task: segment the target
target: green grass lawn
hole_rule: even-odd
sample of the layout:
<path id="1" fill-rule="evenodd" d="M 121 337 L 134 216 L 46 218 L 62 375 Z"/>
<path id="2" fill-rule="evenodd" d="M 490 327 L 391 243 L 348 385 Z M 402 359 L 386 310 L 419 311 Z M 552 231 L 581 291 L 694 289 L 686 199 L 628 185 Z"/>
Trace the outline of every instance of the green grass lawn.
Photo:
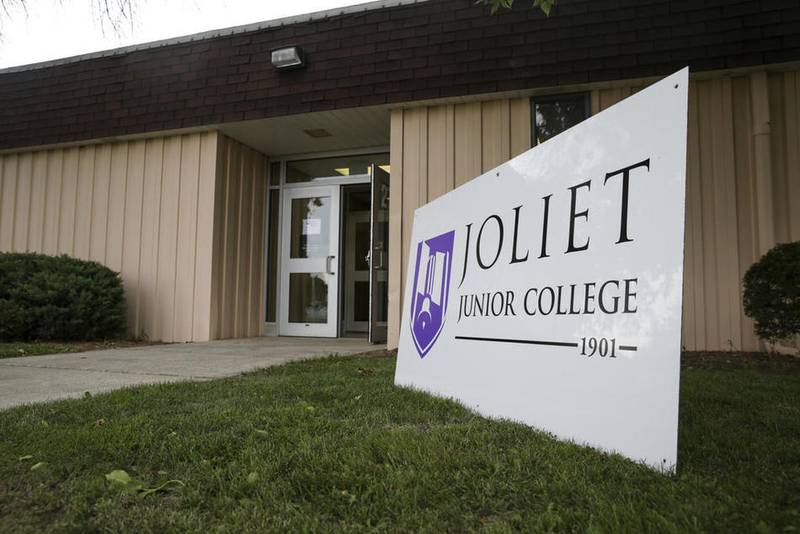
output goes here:
<path id="1" fill-rule="evenodd" d="M 29 342 L 0 342 L 0 359 L 17 357 L 43 355 L 47 354 L 75 352 L 77 349 L 70 345 L 57 343 Z"/>
<path id="2" fill-rule="evenodd" d="M 233 379 L 141 387 L 89 398 L 0 411 L 0 531 L 260 532 L 278 530 L 490 531 L 661 532 L 707 531 L 792 532 L 800 528 L 800 371 L 788 370 L 690 368 L 683 370 L 678 474 L 669 478 L 619 457 L 558 441 L 519 424 L 482 419 L 452 402 L 392 387 L 395 359 L 354 357 L 319 360 L 287 365 Z M 151 488 L 173 478 L 183 482 L 144 497 L 126 492 L 103 476 L 115 469 L 122 469 Z"/>

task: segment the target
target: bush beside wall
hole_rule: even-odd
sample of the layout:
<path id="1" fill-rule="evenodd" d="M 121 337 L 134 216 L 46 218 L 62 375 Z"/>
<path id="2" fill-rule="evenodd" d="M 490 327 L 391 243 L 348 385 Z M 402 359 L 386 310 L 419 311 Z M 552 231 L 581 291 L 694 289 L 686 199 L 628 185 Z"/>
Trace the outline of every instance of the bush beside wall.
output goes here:
<path id="1" fill-rule="evenodd" d="M 761 338 L 774 343 L 800 334 L 800 241 L 777 245 L 749 268 L 744 278 L 744 303 L 745 313 L 754 320 L 756 332 Z"/>
<path id="2" fill-rule="evenodd" d="M 126 335 L 126 311 L 123 285 L 119 274 L 96 262 L 80 260 L 66 256 L 50 256 L 32 253 L 0 253 L 0 340 L 91 340 L 120 338 Z"/>

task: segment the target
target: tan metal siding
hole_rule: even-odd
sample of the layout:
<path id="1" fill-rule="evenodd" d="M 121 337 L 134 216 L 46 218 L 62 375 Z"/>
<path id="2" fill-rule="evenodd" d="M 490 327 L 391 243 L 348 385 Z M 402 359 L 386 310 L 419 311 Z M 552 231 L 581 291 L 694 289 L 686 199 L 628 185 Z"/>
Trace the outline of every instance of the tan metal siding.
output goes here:
<path id="1" fill-rule="evenodd" d="M 416 208 L 466 182 L 528 148 L 530 144 L 530 106 L 527 98 L 482 102 L 475 102 L 393 110 L 391 120 L 390 246 L 389 295 L 389 347 L 396 346 L 399 335 L 402 291 L 410 247 L 411 227 Z"/>
<path id="2" fill-rule="evenodd" d="M 217 134 L 212 132 L 145 140 L 0 155 L 0 251 L 29 251 L 68 255 L 97 261 L 122 274 L 128 305 L 129 334 L 156 340 L 183 341 L 208 339 L 210 334 L 211 274 L 211 247 L 216 170 Z"/>
<path id="3" fill-rule="evenodd" d="M 772 141 L 771 145 L 772 169 L 774 187 L 773 196 L 774 202 L 775 238 L 777 242 L 787 242 L 800 240 L 800 72 L 770 73 L 768 81 Z"/>
<path id="4" fill-rule="evenodd" d="M 743 311 L 741 280 L 748 267 L 777 242 L 800 240 L 800 72 L 761 72 L 738 76 L 728 76 L 691 81 L 689 98 L 683 344 L 688 350 L 755 350 L 763 347 Z M 390 268 L 390 346 L 397 345 L 403 284 L 414 208 L 449 190 L 446 165 L 452 165 L 456 187 L 530 147 L 530 111 L 528 98 L 506 100 L 394 110 L 392 117 L 392 183 L 391 226 L 402 240 L 402 251 L 392 245 Z M 592 112 L 597 113 L 644 87 L 638 83 L 591 91 Z M 453 120 L 453 143 L 448 142 L 449 120 Z M 421 189 L 428 192 L 427 196 L 416 194 Z M 427 119 L 427 130 L 420 124 Z M 428 133 L 426 142 L 420 132 Z"/>
<path id="5" fill-rule="evenodd" d="M 752 321 L 743 313 L 741 280 L 750 265 L 778 242 L 800 239 L 800 231 L 790 230 L 800 202 L 800 169 L 795 161 L 799 148 L 796 135 L 798 120 L 796 105 L 798 97 L 796 72 L 777 72 L 769 74 L 763 71 L 741 76 L 696 80 L 690 83 L 687 182 L 683 344 L 688 350 L 756 350 L 761 346 L 753 330 Z M 594 91 L 595 112 L 604 109 L 641 87 L 633 85 L 629 87 Z"/>
<path id="6" fill-rule="evenodd" d="M 252 337 L 260 335 L 264 319 L 263 293 L 264 273 L 266 196 L 267 192 L 267 160 L 264 155 L 225 136 L 220 136 L 217 181 L 217 193 L 214 228 L 213 259 L 214 270 L 212 284 L 211 332 L 214 338 Z"/>

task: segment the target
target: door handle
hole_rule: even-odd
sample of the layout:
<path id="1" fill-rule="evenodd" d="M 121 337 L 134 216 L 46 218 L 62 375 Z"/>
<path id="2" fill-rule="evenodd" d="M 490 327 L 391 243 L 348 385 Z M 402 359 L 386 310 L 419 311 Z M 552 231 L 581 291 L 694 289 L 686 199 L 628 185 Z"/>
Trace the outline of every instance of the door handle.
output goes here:
<path id="1" fill-rule="evenodd" d="M 328 255 L 326 259 L 326 273 L 330 275 L 331 275 L 335 274 L 332 268 L 335 257 L 334 255 Z"/>

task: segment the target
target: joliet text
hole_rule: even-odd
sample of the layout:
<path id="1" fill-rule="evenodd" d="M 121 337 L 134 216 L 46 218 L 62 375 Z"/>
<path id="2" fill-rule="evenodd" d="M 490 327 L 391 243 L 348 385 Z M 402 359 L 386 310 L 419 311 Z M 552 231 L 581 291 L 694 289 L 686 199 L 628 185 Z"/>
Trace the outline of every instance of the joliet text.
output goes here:
<path id="1" fill-rule="evenodd" d="M 478 223 L 467 223 L 463 233 L 465 255 L 458 287 L 462 286 L 474 269 L 489 271 L 501 261 L 511 265 L 548 260 L 554 254 L 579 254 L 592 246 L 591 204 L 599 189 L 616 188 L 619 214 L 615 245 L 630 243 L 636 238 L 635 230 L 629 227 L 629 206 L 632 201 L 630 194 L 630 180 L 645 179 L 650 169 L 650 158 L 608 172 L 599 179 L 589 179 L 568 187 L 562 192 L 554 192 L 528 203 L 523 203 L 504 213 L 491 213 Z M 459 294 L 458 321 L 478 317 L 570 315 L 591 314 L 632 314 L 637 312 L 636 300 L 638 277 L 622 277 L 599 280 L 578 280 L 551 286 L 532 285 L 521 290 L 497 287 L 478 293 Z M 551 242 L 549 230 L 553 219 L 569 223 L 565 242 Z M 569 212 L 564 214 L 551 213 L 551 199 L 555 193 L 569 196 Z"/>

